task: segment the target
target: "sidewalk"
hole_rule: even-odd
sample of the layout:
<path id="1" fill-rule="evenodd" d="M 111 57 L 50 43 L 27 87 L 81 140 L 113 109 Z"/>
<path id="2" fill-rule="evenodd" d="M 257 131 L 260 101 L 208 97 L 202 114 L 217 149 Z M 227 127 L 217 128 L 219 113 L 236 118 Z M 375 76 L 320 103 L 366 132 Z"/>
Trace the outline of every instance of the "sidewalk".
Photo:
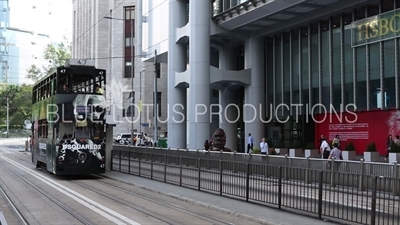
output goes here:
<path id="1" fill-rule="evenodd" d="M 290 211 L 280 210 L 259 205 L 212 194 L 187 188 L 152 180 L 150 179 L 113 171 L 107 171 L 104 176 L 127 183 L 164 195 L 209 208 L 214 210 L 244 218 L 267 225 L 291 225 L 295 224 L 300 225 L 319 225 L 324 224 L 328 225 L 333 224 L 339 224 L 333 222 L 325 221 L 296 214 Z"/>

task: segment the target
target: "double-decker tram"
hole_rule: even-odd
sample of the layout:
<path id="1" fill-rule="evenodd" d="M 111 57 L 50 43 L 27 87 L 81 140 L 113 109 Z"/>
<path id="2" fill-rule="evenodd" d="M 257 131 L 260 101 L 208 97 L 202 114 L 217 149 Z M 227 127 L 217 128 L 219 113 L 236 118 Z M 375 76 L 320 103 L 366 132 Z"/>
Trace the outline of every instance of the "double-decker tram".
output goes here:
<path id="1" fill-rule="evenodd" d="M 104 87 L 106 83 L 106 71 L 95 67 L 93 61 L 83 60 L 75 60 L 71 59 L 66 62 L 65 66 L 58 67 L 55 72 L 44 77 L 34 84 L 32 99 L 33 104 L 32 119 L 33 123 L 32 130 L 33 145 L 32 158 L 32 163 L 38 168 L 42 167 L 48 171 L 57 175 L 67 175 L 94 174 L 105 173 L 105 122 L 106 100 L 103 94 Z"/>

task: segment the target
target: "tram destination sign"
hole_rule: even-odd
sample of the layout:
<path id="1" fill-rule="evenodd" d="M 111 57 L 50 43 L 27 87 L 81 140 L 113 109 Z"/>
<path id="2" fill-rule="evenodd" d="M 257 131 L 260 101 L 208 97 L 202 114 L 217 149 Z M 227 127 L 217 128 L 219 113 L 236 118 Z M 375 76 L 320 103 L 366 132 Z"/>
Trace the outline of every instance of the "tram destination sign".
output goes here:
<path id="1" fill-rule="evenodd" d="M 400 9 L 395 10 L 353 22 L 351 28 L 352 26 L 352 47 L 355 47 L 381 41 L 395 38 L 400 36 Z"/>

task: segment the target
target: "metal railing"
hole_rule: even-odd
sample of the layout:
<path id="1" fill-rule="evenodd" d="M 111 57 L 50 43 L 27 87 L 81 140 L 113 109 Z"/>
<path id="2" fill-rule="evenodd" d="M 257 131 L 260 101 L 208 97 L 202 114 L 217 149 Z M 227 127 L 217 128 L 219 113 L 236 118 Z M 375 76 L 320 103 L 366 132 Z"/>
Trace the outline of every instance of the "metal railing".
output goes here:
<path id="1" fill-rule="evenodd" d="M 326 169 L 322 170 L 310 168 L 291 167 L 287 165 L 272 165 L 265 162 L 261 163 L 245 161 L 239 161 L 160 154 L 149 152 L 122 150 L 112 150 L 112 169 L 118 171 L 136 175 L 164 182 L 211 192 L 224 196 L 241 198 L 246 201 L 250 201 L 268 205 L 276 205 L 279 209 L 290 208 L 312 213 L 319 217 L 330 217 L 362 224 L 399 224 L 400 209 L 398 196 L 400 184 L 400 180 L 392 177 L 360 174 L 340 171 L 341 163 L 334 161 L 323 161 Z M 274 157 L 270 156 L 271 163 Z"/>
<path id="2" fill-rule="evenodd" d="M 136 152 L 142 152 L 165 155 L 172 156 L 180 156 L 185 157 L 228 161 L 253 163 L 260 164 L 266 164 L 272 166 L 281 166 L 299 168 L 321 170 L 325 171 L 334 170 L 338 172 L 349 173 L 368 176 L 370 175 L 388 177 L 398 179 L 400 179 L 400 166 L 396 163 L 387 163 L 367 162 L 363 160 L 355 161 L 341 160 L 336 167 L 328 167 L 328 162 L 326 160 L 318 158 L 302 157 L 290 157 L 286 155 L 271 155 L 249 154 L 230 152 L 221 152 L 200 150 L 196 150 L 164 148 L 121 146 L 116 145 L 112 148 L 116 150 Z"/>
<path id="3" fill-rule="evenodd" d="M 242 14 L 242 13 L 258 7 L 267 4 L 271 2 L 270 0 L 249 0 L 230 6 L 229 8 L 225 8 L 225 10 L 222 6 L 218 11 L 214 11 L 212 12 L 213 18 L 217 23 L 221 20 L 225 21 L 226 18 L 232 19 L 235 14 L 238 16 Z"/>

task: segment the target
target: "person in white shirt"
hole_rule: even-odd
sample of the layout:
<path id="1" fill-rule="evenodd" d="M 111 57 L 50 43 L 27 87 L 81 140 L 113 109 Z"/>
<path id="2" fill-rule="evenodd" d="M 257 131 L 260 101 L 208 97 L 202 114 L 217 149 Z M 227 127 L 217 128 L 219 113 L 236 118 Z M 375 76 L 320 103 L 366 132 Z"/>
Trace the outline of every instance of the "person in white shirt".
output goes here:
<path id="1" fill-rule="evenodd" d="M 261 155 L 262 154 L 268 155 L 268 144 L 265 140 L 265 138 L 262 138 L 262 140 L 260 144 Z"/>
<path id="2" fill-rule="evenodd" d="M 253 149 L 253 136 L 252 138 L 251 133 L 249 133 L 248 142 L 247 154 L 248 153 L 250 153 Z"/>
<path id="3" fill-rule="evenodd" d="M 328 159 L 330 154 L 331 149 L 329 145 L 326 140 L 327 139 L 324 139 L 321 144 L 320 148 L 320 152 L 322 156 L 323 159 Z"/>

